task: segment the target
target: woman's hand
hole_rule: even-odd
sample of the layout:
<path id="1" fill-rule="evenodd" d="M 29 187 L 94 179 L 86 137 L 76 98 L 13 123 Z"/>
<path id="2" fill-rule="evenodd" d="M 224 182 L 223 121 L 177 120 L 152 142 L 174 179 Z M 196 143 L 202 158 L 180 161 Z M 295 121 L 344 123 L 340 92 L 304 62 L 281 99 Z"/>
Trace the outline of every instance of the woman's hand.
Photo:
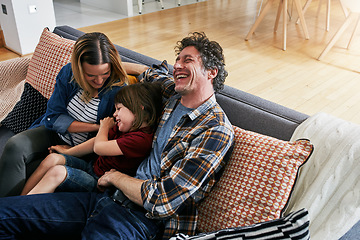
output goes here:
<path id="1" fill-rule="evenodd" d="M 56 146 L 52 146 L 48 148 L 50 154 L 51 153 L 57 153 L 66 154 L 67 150 L 71 148 L 71 146 L 67 145 L 54 145 Z"/>

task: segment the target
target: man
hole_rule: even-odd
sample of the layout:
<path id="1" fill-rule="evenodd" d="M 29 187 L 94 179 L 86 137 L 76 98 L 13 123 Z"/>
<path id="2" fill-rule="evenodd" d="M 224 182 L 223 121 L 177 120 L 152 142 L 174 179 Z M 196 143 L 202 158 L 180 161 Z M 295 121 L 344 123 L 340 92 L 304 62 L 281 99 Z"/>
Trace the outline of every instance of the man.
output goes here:
<path id="1" fill-rule="evenodd" d="M 80 236 L 84 239 L 153 239 L 160 235 L 166 240 L 178 232 L 191 235 L 195 233 L 197 217 L 196 205 L 208 194 L 215 183 L 218 173 L 225 164 L 223 159 L 232 144 L 234 135 L 232 127 L 226 116 L 215 100 L 214 92 L 222 88 L 227 74 L 224 65 L 223 51 L 219 44 L 208 39 L 204 33 L 194 33 L 178 42 L 176 49 L 178 55 L 174 66 L 173 77 L 169 74 L 166 62 L 145 71 L 142 75 L 142 81 L 159 81 L 163 83 L 163 96 L 166 101 L 164 111 L 154 138 L 153 149 L 149 157 L 139 167 L 135 178 L 114 170 L 108 172 L 98 180 L 99 189 L 110 189 L 114 187 L 118 189 L 113 195 L 109 190 L 104 193 L 61 193 L 5 198 L 0 199 L 0 239 L 7 239 L 14 237 L 31 236 L 35 238 L 48 237 Z"/>

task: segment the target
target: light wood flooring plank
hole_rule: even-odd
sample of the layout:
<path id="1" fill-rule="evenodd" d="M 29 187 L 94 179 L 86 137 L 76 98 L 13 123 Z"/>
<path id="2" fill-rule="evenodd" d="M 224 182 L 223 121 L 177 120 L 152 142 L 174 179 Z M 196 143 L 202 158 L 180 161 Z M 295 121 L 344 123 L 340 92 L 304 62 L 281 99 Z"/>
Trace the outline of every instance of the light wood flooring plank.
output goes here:
<path id="1" fill-rule="evenodd" d="M 0 61 L 2 61 L 15 58 L 21 56 L 9 50 L 4 47 L 3 47 L 1 48 L 0 49 Z"/>

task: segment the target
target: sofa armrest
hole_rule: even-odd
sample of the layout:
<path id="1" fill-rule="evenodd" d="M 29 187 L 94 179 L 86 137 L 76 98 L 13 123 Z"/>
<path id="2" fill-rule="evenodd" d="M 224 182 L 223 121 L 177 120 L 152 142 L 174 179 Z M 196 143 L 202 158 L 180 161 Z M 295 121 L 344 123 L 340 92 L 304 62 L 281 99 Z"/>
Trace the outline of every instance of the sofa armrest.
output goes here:
<path id="1" fill-rule="evenodd" d="M 26 78 L 27 71 L 31 57 L 27 56 L 28 57 L 20 57 L 0 62 L 0 91 L 9 88 L 13 88 Z"/>
<path id="2" fill-rule="evenodd" d="M 5 118 L 15 105 L 20 98 L 23 91 L 25 79 L 26 77 L 27 71 L 31 57 L 29 56 L 27 57 L 20 57 L 0 62 L 0 118 L 0 122 Z"/>

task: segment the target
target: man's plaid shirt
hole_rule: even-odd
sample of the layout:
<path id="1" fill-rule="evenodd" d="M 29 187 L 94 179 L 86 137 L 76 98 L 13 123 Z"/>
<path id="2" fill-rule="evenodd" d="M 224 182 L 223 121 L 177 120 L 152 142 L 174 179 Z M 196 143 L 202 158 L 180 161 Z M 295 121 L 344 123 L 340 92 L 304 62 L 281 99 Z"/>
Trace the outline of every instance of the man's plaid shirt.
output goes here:
<path id="1" fill-rule="evenodd" d="M 233 142 L 234 134 L 232 126 L 225 114 L 216 101 L 214 95 L 200 106 L 182 117 L 171 133 L 170 138 L 161 155 L 161 170 L 160 177 L 155 177 L 144 182 L 142 186 L 142 195 L 144 207 L 148 211 L 147 217 L 161 220 L 165 223 L 164 239 L 168 239 L 176 233 L 180 232 L 192 235 L 195 233 L 197 218 L 197 211 L 196 207 L 200 200 L 207 196 L 215 183 L 217 175 L 216 175 L 225 164 L 223 159 Z M 161 128 L 179 102 L 181 97 L 174 92 L 174 81 L 168 71 L 167 63 L 163 62 L 161 65 L 148 69 L 142 76 L 142 81 L 161 81 L 163 84 L 163 95 L 166 101 L 164 111 L 158 127 Z M 154 141 L 159 137 L 156 131 Z"/>

